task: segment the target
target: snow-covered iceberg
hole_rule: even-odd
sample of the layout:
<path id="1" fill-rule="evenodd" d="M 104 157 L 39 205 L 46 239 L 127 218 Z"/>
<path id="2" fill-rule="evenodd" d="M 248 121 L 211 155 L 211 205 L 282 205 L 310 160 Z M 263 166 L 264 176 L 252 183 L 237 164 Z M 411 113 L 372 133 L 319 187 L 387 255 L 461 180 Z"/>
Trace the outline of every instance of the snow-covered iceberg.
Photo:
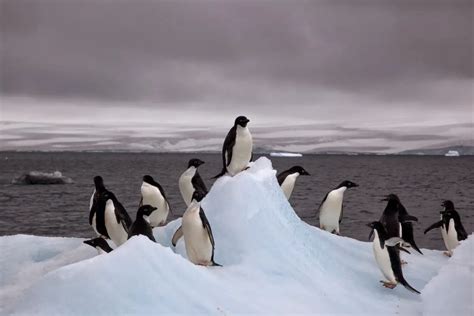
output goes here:
<path id="1" fill-rule="evenodd" d="M 56 171 L 51 173 L 36 171 L 32 171 L 15 178 L 12 180 L 12 184 L 32 185 L 37 184 L 69 184 L 73 183 L 72 179 L 68 177 L 62 175 L 61 171 Z"/>
<path id="2" fill-rule="evenodd" d="M 448 260 L 440 251 L 424 250 L 425 255 L 403 255 L 408 264 L 404 268 L 404 274 L 409 283 L 424 294 L 416 295 L 399 286 L 392 290 L 383 288 L 379 282 L 382 276 L 375 262 L 370 243 L 330 234 L 308 225 L 298 218 L 279 187 L 270 160 L 260 157 L 249 170 L 232 177 L 223 177 L 217 180 L 202 204 L 213 230 L 216 243 L 216 261 L 224 267 L 204 267 L 194 265 L 186 259 L 183 240 L 179 241 L 175 250 L 170 246 L 173 233 L 180 224 L 180 220 L 173 221 L 164 227 L 155 229 L 154 234 L 159 243 L 154 243 L 141 236 L 133 238 L 109 254 L 100 255 L 77 238 L 53 238 L 18 235 L 0 238 L 1 266 L 0 290 L 1 314 L 28 315 L 36 314 L 45 315 L 183 314 L 223 315 L 248 313 L 275 314 L 397 314 L 432 315 L 430 305 L 447 292 L 442 285 L 458 265 L 463 266 L 472 254 L 472 236 L 459 247 L 452 258 Z M 463 299 L 472 289 L 472 263 L 468 268 L 471 277 L 456 279 Z M 472 310 L 472 300 L 457 299 L 460 311 Z M 442 274 L 435 277 L 443 266 Z M 449 309 L 450 301 L 443 306 Z"/>

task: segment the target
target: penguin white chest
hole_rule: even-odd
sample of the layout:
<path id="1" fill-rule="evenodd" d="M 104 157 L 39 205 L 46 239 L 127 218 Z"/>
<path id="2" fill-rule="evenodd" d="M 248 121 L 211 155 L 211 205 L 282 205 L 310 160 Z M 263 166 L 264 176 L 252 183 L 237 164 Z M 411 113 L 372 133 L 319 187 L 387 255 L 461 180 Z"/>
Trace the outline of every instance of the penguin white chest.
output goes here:
<path id="1" fill-rule="evenodd" d="M 194 176 L 196 172 L 196 167 L 192 166 L 189 168 L 180 176 L 179 181 L 179 187 L 181 195 L 187 206 L 191 203 L 193 192 L 194 194 L 194 187 L 192 183 L 192 179 Z"/>
<path id="2" fill-rule="evenodd" d="M 376 261 L 379 268 L 382 273 L 387 280 L 395 285 L 397 283 L 392 267 L 388 251 L 386 246 L 382 249 L 377 231 L 375 229 L 374 231 L 373 250 Z"/>
<path id="3" fill-rule="evenodd" d="M 251 133 L 247 127 L 242 127 L 238 124 L 236 132 L 236 138 L 234 146 L 232 150 L 232 155 L 230 163 L 227 167 L 228 172 L 233 176 L 245 169 L 248 165 L 251 159 L 253 142 Z"/>
<path id="4" fill-rule="evenodd" d="M 182 228 L 186 252 L 188 259 L 195 264 L 204 265 L 211 265 L 212 251 L 213 253 L 212 244 L 208 234 L 202 223 L 199 213 L 199 205 L 197 204 L 189 207 L 183 216 L 182 223 Z"/>
<path id="5" fill-rule="evenodd" d="M 446 238 L 445 244 L 448 250 L 448 251 L 452 252 L 459 244 L 456 228 L 455 230 L 455 224 L 453 219 L 449 219 L 449 228 L 446 233 L 446 231 L 445 230 Z"/>
<path id="6" fill-rule="evenodd" d="M 154 227 L 162 225 L 166 222 L 168 216 L 169 210 L 169 206 L 158 188 L 143 181 L 141 188 L 142 200 L 142 205 L 150 205 L 158 209 L 151 213 L 149 217 L 151 226 Z"/>
<path id="7" fill-rule="evenodd" d="M 121 222 L 117 222 L 117 219 L 115 213 L 115 207 L 113 202 L 110 198 L 106 203 L 105 212 L 104 216 L 106 229 L 109 236 L 114 243 L 118 246 L 122 244 L 127 241 L 128 235 L 127 231 L 126 231 Z"/>
<path id="8" fill-rule="evenodd" d="M 298 179 L 299 173 L 294 173 L 287 176 L 281 185 L 281 187 L 287 199 L 289 199 L 290 198 L 295 186 L 296 181 L 297 177 Z"/>
<path id="9" fill-rule="evenodd" d="M 329 192 L 327 197 L 321 206 L 319 219 L 320 221 L 320 227 L 325 230 L 330 232 L 335 231 L 339 234 L 339 221 L 342 209 L 343 200 L 344 192 L 347 187 L 343 187 Z"/>

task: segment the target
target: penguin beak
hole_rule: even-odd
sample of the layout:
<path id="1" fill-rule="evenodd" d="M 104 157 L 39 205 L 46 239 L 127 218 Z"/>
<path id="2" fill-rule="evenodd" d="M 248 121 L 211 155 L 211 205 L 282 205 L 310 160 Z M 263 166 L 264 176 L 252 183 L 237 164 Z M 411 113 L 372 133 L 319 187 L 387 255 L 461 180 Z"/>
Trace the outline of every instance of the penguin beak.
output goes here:
<path id="1" fill-rule="evenodd" d="M 305 170 L 304 169 L 302 175 L 306 175 L 309 176 L 310 174 Z"/>
<path id="2" fill-rule="evenodd" d="M 204 161 L 199 161 L 198 163 L 198 167 L 199 166 L 205 163 Z"/>
<path id="3" fill-rule="evenodd" d="M 246 123 L 250 122 L 250 120 L 248 119 L 246 119 L 245 122 Z"/>
<path id="4" fill-rule="evenodd" d="M 366 226 L 370 228 L 374 228 L 372 226 L 372 223 L 367 223 Z"/>

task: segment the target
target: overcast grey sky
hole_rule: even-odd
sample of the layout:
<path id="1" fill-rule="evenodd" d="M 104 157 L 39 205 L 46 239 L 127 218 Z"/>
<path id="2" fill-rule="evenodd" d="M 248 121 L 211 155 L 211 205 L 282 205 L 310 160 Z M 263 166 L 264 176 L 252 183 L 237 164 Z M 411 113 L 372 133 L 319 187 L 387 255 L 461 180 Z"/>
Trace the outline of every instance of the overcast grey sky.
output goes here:
<path id="1" fill-rule="evenodd" d="M 455 0 L 421 0 L 243 1 L 137 1 L 1 0 L 0 32 L 2 119 L 19 121 L 74 122 L 191 122 L 195 125 L 212 124 L 228 126 L 237 114 L 247 114 L 255 125 L 331 123 L 355 127 L 413 124 L 441 124 L 472 123 L 474 75 L 473 54 L 473 1 Z"/>

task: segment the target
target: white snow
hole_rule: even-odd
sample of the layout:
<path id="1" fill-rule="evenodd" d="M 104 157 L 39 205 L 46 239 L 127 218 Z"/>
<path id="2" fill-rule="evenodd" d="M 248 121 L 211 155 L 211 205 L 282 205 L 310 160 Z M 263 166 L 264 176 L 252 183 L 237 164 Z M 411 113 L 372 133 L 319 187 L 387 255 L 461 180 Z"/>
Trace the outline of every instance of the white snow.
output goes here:
<path id="1" fill-rule="evenodd" d="M 176 220 L 163 227 L 154 229 L 156 244 L 141 236 L 133 238 L 109 254 L 97 255 L 97 251 L 76 238 L 51 238 L 19 235 L 0 238 L 1 263 L 0 314 L 29 315 L 63 315 L 186 314 L 225 315 L 249 313 L 274 314 L 304 314 L 429 315 L 438 310 L 439 299 L 444 296 L 456 301 L 456 308 L 463 314 L 472 310 L 472 283 L 472 236 L 456 250 L 450 260 L 439 251 L 423 250 L 424 256 L 416 253 L 402 256 L 408 263 L 404 268 L 405 277 L 411 285 L 422 292 L 421 296 L 410 292 L 400 285 L 393 290 L 383 288 L 379 282 L 382 276 L 375 262 L 370 243 L 333 235 L 306 224 L 297 217 L 278 185 L 273 168 L 268 158 L 260 158 L 247 170 L 231 178 L 226 176 L 219 178 L 202 204 L 213 230 L 216 244 L 215 260 L 224 267 L 204 267 L 194 265 L 186 259 L 183 238 L 179 241 L 176 249 L 170 246 L 172 235 L 180 224 L 180 220 Z M 450 294 L 443 286 L 448 282 Z M 441 307 L 450 309 L 446 303 Z"/>

